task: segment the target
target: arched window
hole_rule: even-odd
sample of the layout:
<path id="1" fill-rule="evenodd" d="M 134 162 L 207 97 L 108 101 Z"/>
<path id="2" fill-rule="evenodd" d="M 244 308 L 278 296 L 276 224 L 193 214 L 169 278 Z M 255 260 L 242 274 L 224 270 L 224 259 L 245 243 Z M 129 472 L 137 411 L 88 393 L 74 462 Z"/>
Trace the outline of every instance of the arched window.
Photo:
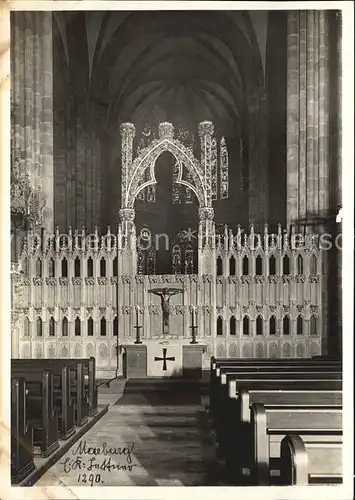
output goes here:
<path id="1" fill-rule="evenodd" d="M 53 317 L 51 317 L 49 323 L 49 336 L 55 336 L 55 321 Z"/>
<path id="2" fill-rule="evenodd" d="M 117 276 L 118 272 L 118 264 L 117 255 L 113 260 L 113 276 Z"/>
<path id="3" fill-rule="evenodd" d="M 289 335 L 290 333 L 290 320 L 289 316 L 285 316 L 283 319 L 283 334 L 285 335 Z"/>
<path id="4" fill-rule="evenodd" d="M 302 316 L 298 316 L 297 319 L 296 323 L 297 331 L 297 335 L 303 335 L 303 320 Z"/>
<path id="5" fill-rule="evenodd" d="M 41 318 L 39 317 L 38 316 L 36 323 L 36 328 L 37 336 L 42 337 L 43 331 L 43 323 Z"/>
<path id="6" fill-rule="evenodd" d="M 312 275 L 316 275 L 317 273 L 317 259 L 315 255 L 312 255 L 310 262 L 310 274 Z"/>
<path id="7" fill-rule="evenodd" d="M 243 275 L 248 275 L 249 273 L 249 261 L 247 256 L 245 256 L 243 257 L 242 266 L 242 271 Z"/>
<path id="8" fill-rule="evenodd" d="M 297 258 L 297 274 L 301 275 L 302 273 L 303 275 L 303 259 L 301 255 L 299 254 Z"/>
<path id="9" fill-rule="evenodd" d="M 101 318 L 100 325 L 100 335 L 102 336 L 106 336 L 106 320 L 105 318 Z"/>
<path id="10" fill-rule="evenodd" d="M 81 322 L 79 317 L 78 316 L 75 320 L 75 336 L 80 336 L 81 334 Z"/>
<path id="11" fill-rule="evenodd" d="M 62 321 L 62 336 L 68 336 L 68 320 L 65 316 Z"/>
<path id="12" fill-rule="evenodd" d="M 93 277 L 93 261 L 92 257 L 89 257 L 87 261 L 87 276 L 89 277 Z"/>
<path id="13" fill-rule="evenodd" d="M 223 275 L 223 262 L 221 257 L 218 257 L 217 259 L 216 266 L 216 270 L 218 276 Z"/>
<path id="14" fill-rule="evenodd" d="M 233 315 L 230 319 L 230 335 L 236 335 L 236 319 Z"/>
<path id="15" fill-rule="evenodd" d="M 38 258 L 36 261 L 36 277 L 42 277 L 42 263 L 41 259 Z"/>
<path id="16" fill-rule="evenodd" d="M 260 275 L 259 276 L 263 274 L 263 264 L 261 256 L 257 256 L 256 259 L 256 275 Z"/>
<path id="17" fill-rule="evenodd" d="M 290 273 L 290 260 L 288 256 L 289 255 L 285 255 L 283 259 L 283 275 L 289 275 Z"/>
<path id="18" fill-rule="evenodd" d="M 234 257 L 235 256 L 231 256 L 231 257 L 229 261 L 229 275 L 235 275 L 236 273 L 236 261 Z"/>
<path id="19" fill-rule="evenodd" d="M 74 276 L 76 277 L 80 277 L 81 275 L 81 263 L 79 257 L 76 257 L 74 263 Z"/>
<path id="20" fill-rule="evenodd" d="M 94 326 L 93 319 L 90 317 L 88 320 L 87 328 L 87 332 L 88 336 L 93 336 L 94 332 Z"/>
<path id="21" fill-rule="evenodd" d="M 102 257 L 100 261 L 100 275 L 101 277 L 105 277 L 106 275 L 106 261 L 104 257 Z"/>
<path id="22" fill-rule="evenodd" d="M 317 335 L 317 317 L 314 315 L 312 315 L 310 319 L 310 334 L 313 335 Z"/>
<path id="23" fill-rule="evenodd" d="M 48 262 L 48 273 L 49 277 L 55 277 L 55 262 L 53 258 L 50 258 Z"/>
<path id="24" fill-rule="evenodd" d="M 30 336 L 30 322 L 28 317 L 26 317 L 24 321 L 24 336 L 26 337 Z"/>
<path id="25" fill-rule="evenodd" d="M 244 315 L 243 322 L 243 335 L 249 335 L 250 327 L 249 329 L 250 320 L 249 322 L 249 317 L 245 316 Z"/>
<path id="26" fill-rule="evenodd" d="M 258 315 L 256 319 L 256 335 L 263 335 L 263 320 L 262 316 Z"/>
<path id="27" fill-rule="evenodd" d="M 217 322 L 217 335 L 223 335 L 223 321 L 221 317 L 219 316 L 218 315 Z"/>
<path id="28" fill-rule="evenodd" d="M 269 261 L 269 274 L 271 275 L 275 275 L 276 273 L 276 260 L 274 255 L 271 255 Z"/>
<path id="29" fill-rule="evenodd" d="M 113 322 L 113 335 L 116 336 L 118 335 L 118 319 L 116 315 Z"/>
<path id="30" fill-rule="evenodd" d="M 269 334 L 272 335 L 276 335 L 276 320 L 275 316 L 272 315 L 269 320 Z"/>
<path id="31" fill-rule="evenodd" d="M 62 277 L 68 277 L 68 262 L 66 258 L 65 257 L 62 259 L 61 266 L 61 273 Z"/>

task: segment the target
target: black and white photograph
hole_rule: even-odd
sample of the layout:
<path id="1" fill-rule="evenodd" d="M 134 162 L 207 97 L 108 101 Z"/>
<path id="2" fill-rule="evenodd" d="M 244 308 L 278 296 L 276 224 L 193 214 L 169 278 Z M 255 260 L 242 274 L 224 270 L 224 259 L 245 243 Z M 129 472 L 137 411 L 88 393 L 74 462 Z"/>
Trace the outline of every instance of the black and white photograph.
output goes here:
<path id="1" fill-rule="evenodd" d="M 299 491 L 297 498 L 350 498 L 348 473 L 352 438 L 352 360 L 344 360 L 353 348 L 353 143 L 345 150 L 344 113 L 353 114 L 353 98 L 344 103 L 345 65 L 353 63 L 353 40 L 344 44 L 344 26 L 354 14 L 352 2 L 269 3 L 213 2 L 137 2 L 81 2 L 9 2 L 8 115 L 1 130 L 7 154 L 4 207 L 8 248 L 3 285 L 9 312 L 0 332 L 8 344 L 2 371 L 2 389 L 8 393 L 8 474 L 12 492 L 34 486 L 51 498 L 48 487 L 59 487 L 69 498 L 143 498 L 144 487 L 231 487 L 228 499 L 273 492 L 273 498 L 290 498 L 285 491 Z M 219 489 L 208 489 L 204 500 L 215 498 Z M 129 497 L 119 487 L 140 487 Z M 160 488 L 148 498 L 165 498 Z M 352 60 L 344 61 L 344 51 L 351 49 Z M 344 275 L 351 286 L 345 292 Z"/>

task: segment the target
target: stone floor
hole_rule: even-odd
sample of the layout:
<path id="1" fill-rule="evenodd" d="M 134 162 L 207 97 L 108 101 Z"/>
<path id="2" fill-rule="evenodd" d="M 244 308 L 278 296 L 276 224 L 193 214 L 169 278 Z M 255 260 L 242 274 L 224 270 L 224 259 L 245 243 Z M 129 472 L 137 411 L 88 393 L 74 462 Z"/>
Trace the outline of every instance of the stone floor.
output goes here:
<path id="1" fill-rule="evenodd" d="M 38 486 L 64 485 L 71 486 L 97 485 L 120 486 L 142 485 L 147 486 L 180 486 L 221 485 L 216 476 L 218 470 L 214 447 L 210 437 L 208 419 L 202 401 L 198 385 L 174 381 L 144 380 L 117 381 L 108 388 L 100 387 L 99 403 L 110 404 L 108 413 L 89 430 L 87 434 L 70 449 L 38 482 Z"/>

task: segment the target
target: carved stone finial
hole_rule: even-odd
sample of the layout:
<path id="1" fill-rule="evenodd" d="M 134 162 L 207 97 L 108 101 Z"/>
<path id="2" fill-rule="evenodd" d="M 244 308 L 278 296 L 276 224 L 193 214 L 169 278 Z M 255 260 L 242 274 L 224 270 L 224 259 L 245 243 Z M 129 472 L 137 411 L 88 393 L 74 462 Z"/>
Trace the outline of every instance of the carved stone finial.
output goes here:
<path id="1" fill-rule="evenodd" d="M 174 128 L 172 124 L 168 122 L 163 122 L 159 124 L 159 138 L 161 139 L 165 138 L 169 139 L 173 139 L 174 137 Z"/>
<path id="2" fill-rule="evenodd" d="M 204 122 L 200 122 L 198 126 L 198 132 L 200 136 L 211 135 L 213 135 L 214 131 L 214 126 L 212 122 L 208 121 L 202 121 Z"/>
<path id="3" fill-rule="evenodd" d="M 122 123 L 120 127 L 121 136 L 129 136 L 134 137 L 135 135 L 135 128 L 134 124 L 127 122 L 126 123 Z"/>

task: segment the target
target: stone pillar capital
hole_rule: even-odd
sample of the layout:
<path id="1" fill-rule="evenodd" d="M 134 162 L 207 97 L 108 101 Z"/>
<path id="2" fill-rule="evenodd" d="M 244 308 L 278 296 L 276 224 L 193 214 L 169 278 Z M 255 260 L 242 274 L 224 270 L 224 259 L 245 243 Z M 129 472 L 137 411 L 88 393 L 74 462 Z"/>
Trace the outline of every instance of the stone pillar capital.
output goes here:
<path id="1" fill-rule="evenodd" d="M 123 208 L 119 210 L 119 215 L 122 222 L 133 222 L 135 217 L 135 210 L 131 208 Z"/>
<path id="2" fill-rule="evenodd" d="M 210 207 L 203 207 L 199 209 L 199 220 L 202 221 L 212 221 L 214 218 L 214 209 Z"/>

